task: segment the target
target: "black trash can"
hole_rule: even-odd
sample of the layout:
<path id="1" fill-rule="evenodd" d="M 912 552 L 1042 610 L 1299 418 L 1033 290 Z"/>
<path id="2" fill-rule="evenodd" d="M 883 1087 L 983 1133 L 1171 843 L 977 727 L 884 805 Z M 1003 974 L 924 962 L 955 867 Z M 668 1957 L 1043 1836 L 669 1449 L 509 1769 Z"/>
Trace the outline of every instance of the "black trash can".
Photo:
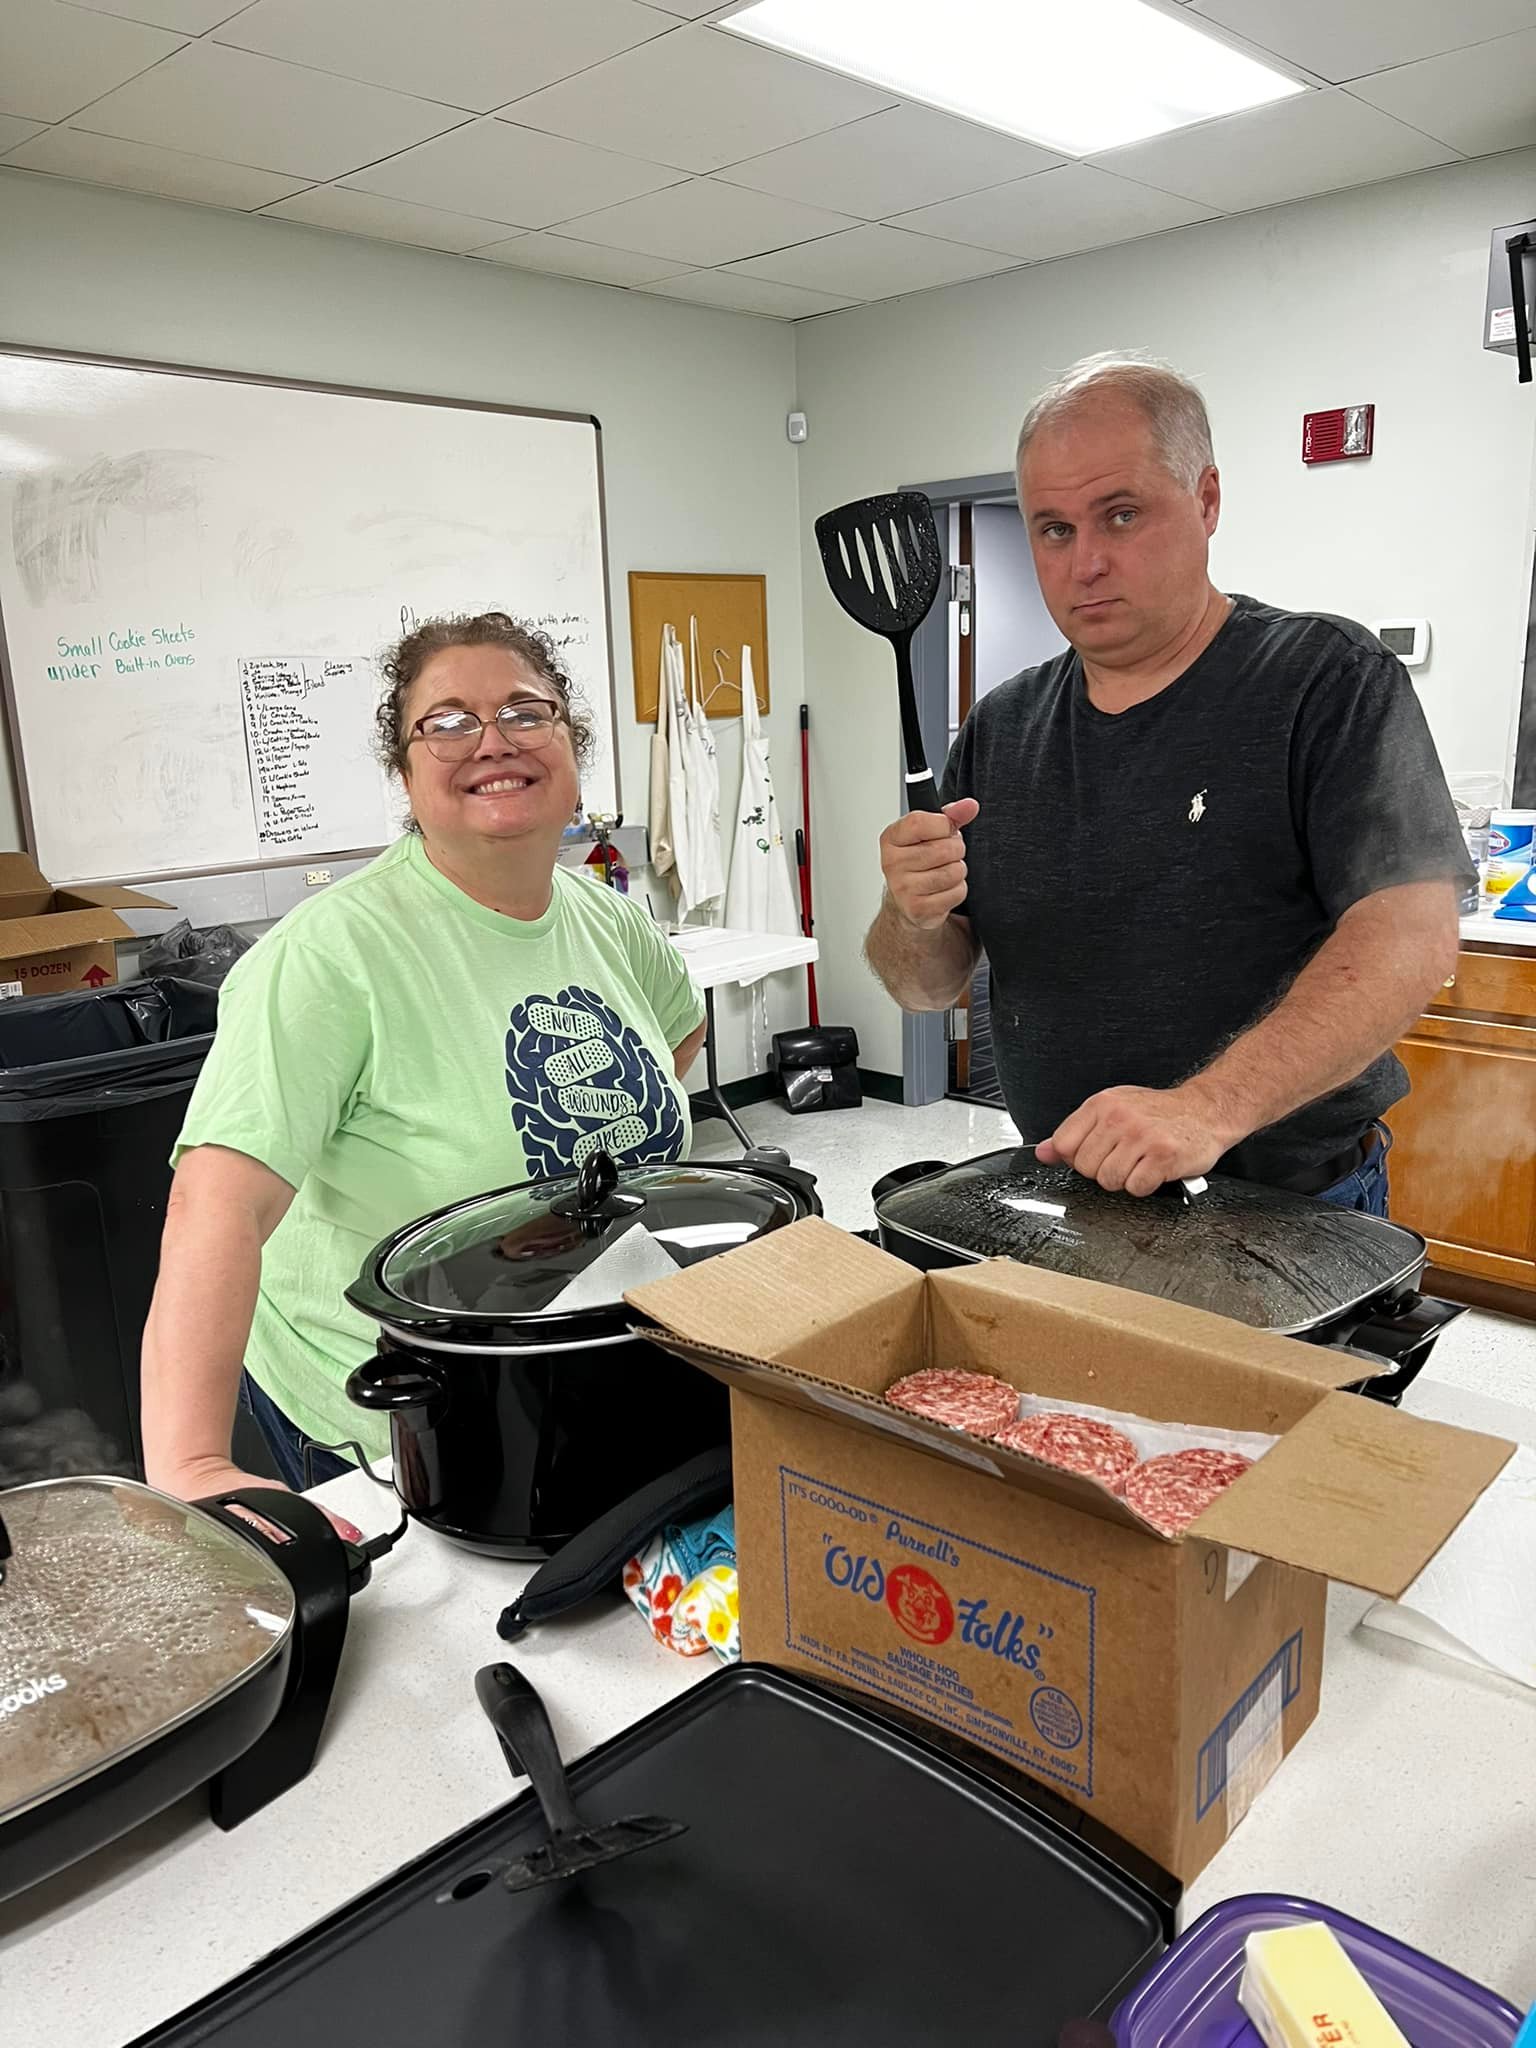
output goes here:
<path id="1" fill-rule="evenodd" d="M 142 1476 L 138 1389 L 140 1341 L 156 1277 L 160 1237 L 171 1180 L 169 1157 L 215 1027 L 216 991 L 170 977 L 156 977 L 85 993 L 0 1002 L 0 1486 L 83 1472 Z"/>

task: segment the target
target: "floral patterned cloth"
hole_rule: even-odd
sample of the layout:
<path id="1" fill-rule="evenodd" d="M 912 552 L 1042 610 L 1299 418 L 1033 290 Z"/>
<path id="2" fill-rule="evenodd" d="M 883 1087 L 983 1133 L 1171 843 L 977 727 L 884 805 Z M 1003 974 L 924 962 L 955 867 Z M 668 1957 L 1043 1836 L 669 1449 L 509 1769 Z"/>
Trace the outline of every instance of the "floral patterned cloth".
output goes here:
<path id="1" fill-rule="evenodd" d="M 713 1653 L 723 1662 L 736 1662 L 740 1656 L 739 1616 L 733 1509 L 728 1507 L 719 1514 L 691 1525 L 666 1527 L 623 1568 L 623 1587 L 658 1641 L 682 1655 Z"/>

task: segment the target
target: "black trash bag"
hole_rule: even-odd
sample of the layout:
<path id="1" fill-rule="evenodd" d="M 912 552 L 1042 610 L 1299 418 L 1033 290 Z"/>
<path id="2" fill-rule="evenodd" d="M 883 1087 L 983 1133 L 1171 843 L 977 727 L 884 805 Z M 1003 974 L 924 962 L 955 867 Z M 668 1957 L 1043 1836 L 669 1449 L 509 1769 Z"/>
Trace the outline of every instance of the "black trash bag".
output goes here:
<path id="1" fill-rule="evenodd" d="M 48 1067 L 212 1033 L 216 1025 L 217 995 L 201 984 L 168 976 L 107 986 L 96 991 L 14 999 L 0 1004 L 0 1073 Z"/>
<path id="2" fill-rule="evenodd" d="M 176 976 L 165 975 L 122 985 L 122 1001 L 133 1016 L 141 1043 L 160 1043 L 209 1034 L 216 1028 L 218 1003 L 217 989 L 203 981 Z"/>
<path id="3" fill-rule="evenodd" d="M 8 1378 L 0 1367 L 0 1488 L 65 1476 L 112 1474 L 137 1477 L 131 1456 L 95 1419 L 78 1406 L 49 1407 L 39 1389 L 22 1378 Z"/>
<path id="4" fill-rule="evenodd" d="M 166 977 L 109 986 L 96 992 L 0 1001 L 0 1126 L 104 1112 L 162 1098 L 188 1096 L 212 1041 L 218 1005 L 217 991 L 198 983 Z"/>
<path id="5" fill-rule="evenodd" d="M 236 961 L 255 943 L 230 925 L 224 924 L 197 930 L 185 918 L 165 933 L 145 940 L 139 954 L 139 973 L 144 976 L 169 975 L 217 988 Z"/>

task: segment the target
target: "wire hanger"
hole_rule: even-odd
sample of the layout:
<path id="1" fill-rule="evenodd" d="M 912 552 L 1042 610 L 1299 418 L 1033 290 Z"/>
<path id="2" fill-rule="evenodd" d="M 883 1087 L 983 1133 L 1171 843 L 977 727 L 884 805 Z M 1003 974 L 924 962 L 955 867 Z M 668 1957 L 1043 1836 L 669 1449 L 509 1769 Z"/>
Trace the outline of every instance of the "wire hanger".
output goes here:
<path id="1" fill-rule="evenodd" d="M 724 649 L 718 646 L 711 652 L 717 678 L 716 684 L 705 692 L 701 699 L 701 706 L 707 713 L 708 707 L 722 691 L 737 689 L 737 685 L 726 675 L 725 668 L 730 658 Z"/>

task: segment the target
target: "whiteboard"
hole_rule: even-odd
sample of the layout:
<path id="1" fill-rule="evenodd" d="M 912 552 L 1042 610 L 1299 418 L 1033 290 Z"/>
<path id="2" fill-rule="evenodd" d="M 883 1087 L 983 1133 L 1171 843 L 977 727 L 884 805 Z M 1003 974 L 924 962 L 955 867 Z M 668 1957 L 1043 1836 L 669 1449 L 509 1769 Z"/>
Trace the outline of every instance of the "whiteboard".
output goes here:
<path id="1" fill-rule="evenodd" d="M 597 730 L 597 755 L 582 784 L 587 810 L 619 810 L 599 429 L 596 419 L 0 348 L 0 653 L 29 850 L 56 883 L 203 874 L 376 849 L 398 832 L 405 802 L 372 756 L 379 656 L 404 626 L 441 612 L 498 609 L 541 626 L 555 640 Z"/>

